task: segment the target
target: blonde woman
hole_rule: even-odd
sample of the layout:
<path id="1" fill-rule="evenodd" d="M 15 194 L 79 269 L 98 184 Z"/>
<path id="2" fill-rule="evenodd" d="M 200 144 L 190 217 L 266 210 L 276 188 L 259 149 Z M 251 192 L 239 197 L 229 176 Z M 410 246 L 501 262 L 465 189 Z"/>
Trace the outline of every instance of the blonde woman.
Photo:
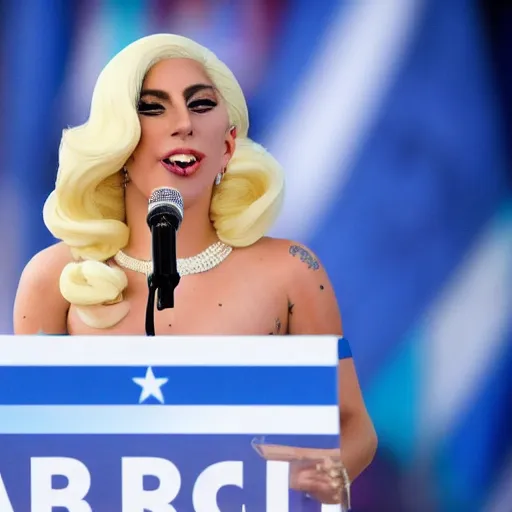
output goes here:
<path id="1" fill-rule="evenodd" d="M 269 152 L 248 138 L 248 114 L 243 92 L 230 70 L 210 51 L 187 38 L 162 33 L 139 39 L 115 56 L 100 74 L 94 91 L 89 118 L 85 124 L 63 131 L 56 184 L 44 207 L 44 220 L 49 230 L 61 242 L 40 252 L 27 264 L 20 281 L 14 309 L 15 334 L 117 335 L 124 334 L 143 335 L 148 291 L 146 275 L 151 261 L 151 237 L 146 221 L 149 194 L 162 185 L 180 190 L 186 211 L 176 239 L 181 280 L 175 294 L 175 308 L 155 313 L 155 329 L 158 334 L 254 335 L 271 334 L 342 334 L 342 325 L 334 292 L 321 262 L 304 246 L 290 241 L 264 237 L 278 213 L 283 191 L 283 172 Z M 350 481 L 357 477 L 373 459 L 377 440 L 361 394 L 351 356 L 340 359 L 341 428 L 344 439 L 339 477 L 345 467 Z M 312 478 L 304 478 L 303 490 L 325 502 L 340 500 L 332 492 L 341 486 L 330 467 L 328 472 L 317 467 Z M 197 264 L 208 270 L 197 273 Z"/>

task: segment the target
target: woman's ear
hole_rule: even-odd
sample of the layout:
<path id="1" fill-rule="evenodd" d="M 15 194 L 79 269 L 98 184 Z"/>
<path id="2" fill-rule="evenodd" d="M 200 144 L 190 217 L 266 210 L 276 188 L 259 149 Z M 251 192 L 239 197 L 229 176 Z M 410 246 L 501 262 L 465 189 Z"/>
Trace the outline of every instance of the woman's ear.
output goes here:
<path id="1" fill-rule="evenodd" d="M 224 157 L 223 166 L 226 167 L 234 152 L 236 147 L 236 137 L 237 131 L 236 126 L 230 126 L 226 135 L 225 142 L 225 150 Z"/>

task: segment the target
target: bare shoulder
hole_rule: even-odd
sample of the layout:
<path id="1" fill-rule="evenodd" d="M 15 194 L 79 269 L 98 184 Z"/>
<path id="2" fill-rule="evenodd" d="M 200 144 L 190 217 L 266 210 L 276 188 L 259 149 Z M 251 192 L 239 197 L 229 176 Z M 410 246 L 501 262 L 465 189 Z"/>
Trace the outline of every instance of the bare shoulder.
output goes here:
<path id="1" fill-rule="evenodd" d="M 259 252 L 261 257 L 269 260 L 278 270 L 280 278 L 283 282 L 287 294 L 289 313 L 289 334 L 325 334 L 342 335 L 342 323 L 337 299 L 327 272 L 317 255 L 309 248 L 303 244 L 291 240 L 266 237 L 261 239 L 254 247 L 255 251 Z"/>
<path id="2" fill-rule="evenodd" d="M 73 261 L 71 253 L 67 246 L 62 243 L 58 243 L 39 252 L 28 262 L 23 271 L 19 282 L 14 305 L 13 318 L 15 334 L 34 334 L 42 331 L 48 334 L 61 334 L 66 332 L 66 321 L 69 305 L 61 295 L 59 287 L 60 274 L 67 263 Z"/>
<path id="3" fill-rule="evenodd" d="M 264 237 L 252 246 L 252 257 L 260 259 L 271 260 L 273 265 L 279 268 L 281 275 L 292 284 L 298 281 L 307 284 L 312 284 L 317 282 L 320 287 L 322 279 L 327 277 L 326 272 L 319 259 L 310 248 L 300 243 L 291 240 L 279 238 Z"/>

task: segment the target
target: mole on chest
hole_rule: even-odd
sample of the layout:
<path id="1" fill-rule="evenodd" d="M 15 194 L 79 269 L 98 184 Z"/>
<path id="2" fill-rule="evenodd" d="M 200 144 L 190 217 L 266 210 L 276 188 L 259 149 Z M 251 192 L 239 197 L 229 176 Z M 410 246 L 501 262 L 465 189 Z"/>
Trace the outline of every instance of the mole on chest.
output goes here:
<path id="1" fill-rule="evenodd" d="M 207 282 L 199 284 L 200 280 L 184 278 L 174 292 L 174 307 L 159 311 L 155 307 L 154 318 L 156 335 L 271 335 L 287 334 L 287 307 L 276 294 L 269 293 L 269 288 L 255 285 L 248 287 L 246 283 L 233 283 L 227 280 L 224 286 Z M 98 334 L 109 335 L 122 334 L 145 335 L 145 323 L 148 295 L 147 282 L 139 280 L 129 283 L 129 287 L 125 290 L 123 305 L 102 306 L 102 315 L 115 314 L 118 307 L 128 307 L 129 311 L 121 321 L 109 329 L 99 330 L 87 328 L 74 314 L 70 320 L 73 334 Z"/>

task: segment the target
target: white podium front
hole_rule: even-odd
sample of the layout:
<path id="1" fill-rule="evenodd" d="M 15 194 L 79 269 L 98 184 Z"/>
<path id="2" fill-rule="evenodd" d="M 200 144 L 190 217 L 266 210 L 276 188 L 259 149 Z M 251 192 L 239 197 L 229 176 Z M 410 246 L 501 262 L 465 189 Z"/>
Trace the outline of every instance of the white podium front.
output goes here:
<path id="1" fill-rule="evenodd" d="M 338 339 L 333 337 L 128 337 L 0 336 L 0 512 L 295 512 L 340 510 L 340 506 L 323 506 L 299 491 L 291 489 L 290 466 L 275 453 L 296 448 L 331 449 L 339 447 L 339 424 L 337 383 Z"/>

